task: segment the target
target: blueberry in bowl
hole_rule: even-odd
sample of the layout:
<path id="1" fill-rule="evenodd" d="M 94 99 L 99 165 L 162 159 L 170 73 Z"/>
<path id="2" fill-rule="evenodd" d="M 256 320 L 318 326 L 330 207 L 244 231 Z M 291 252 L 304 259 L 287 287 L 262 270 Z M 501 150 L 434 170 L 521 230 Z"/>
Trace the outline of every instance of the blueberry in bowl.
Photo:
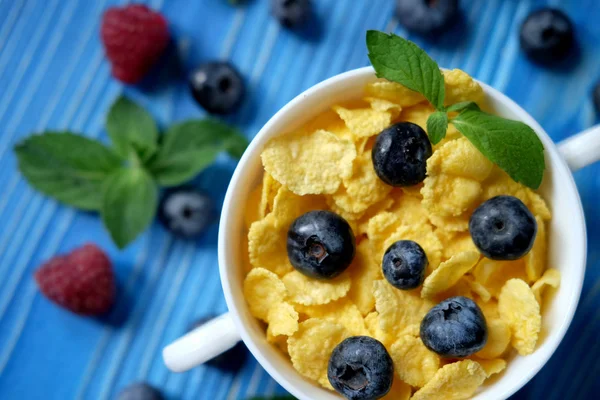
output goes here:
<path id="1" fill-rule="evenodd" d="M 488 333 L 486 320 L 479 306 L 471 299 L 459 295 L 445 300 L 435 306 L 426 314 L 421 323 L 420 330 L 420 336 L 423 343 L 430 350 L 445 358 L 460 358 L 469 356 L 482 349 L 486 345 Z"/>
<path id="2" fill-rule="evenodd" d="M 527 254 L 533 246 L 537 232 L 537 223 L 534 216 L 524 203 L 514 196 L 501 195 L 492 198 L 480 205 L 472 214 L 469 221 L 469 230 L 474 244 L 485 257 L 496 260 L 516 260 Z"/>
<path id="3" fill-rule="evenodd" d="M 329 360 L 327 373 L 329 381 L 336 391 L 347 399 L 354 400 L 376 400 L 386 395 L 389 391 L 393 382 L 394 372 L 393 362 L 384 345 L 376 339 L 366 336 L 354 336 L 346 339 L 334 348 Z"/>
<path id="4" fill-rule="evenodd" d="M 329 211 L 318 210 L 308 212 L 297 218 L 290 226 L 287 238 L 287 251 L 289 260 L 295 269 L 307 276 L 319 279 L 332 279 L 339 275 L 346 270 L 354 258 L 356 247 L 355 238 L 351 228 L 347 221 L 336 213 Z"/>
<path id="5" fill-rule="evenodd" d="M 428 259 L 422 247 L 416 242 L 409 240 L 402 240 L 394 243 L 388 248 L 384 254 L 382 266 L 384 276 L 391 285 L 399 289 L 404 290 L 414 289 L 421 285 L 425 277 L 425 272 L 428 265 Z"/>

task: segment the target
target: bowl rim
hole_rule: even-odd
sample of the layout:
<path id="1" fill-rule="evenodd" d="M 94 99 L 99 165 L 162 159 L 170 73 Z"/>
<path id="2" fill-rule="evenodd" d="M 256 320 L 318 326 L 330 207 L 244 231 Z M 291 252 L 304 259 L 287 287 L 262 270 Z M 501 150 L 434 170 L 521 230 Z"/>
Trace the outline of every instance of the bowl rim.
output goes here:
<path id="1" fill-rule="evenodd" d="M 269 134 L 277 121 L 308 98 L 333 86 L 352 78 L 362 78 L 375 77 L 375 70 L 370 66 L 347 71 L 333 76 L 310 87 L 292 99 L 269 119 L 252 140 L 233 173 L 224 201 L 219 225 L 218 248 L 219 271 L 223 290 L 228 308 L 243 341 L 262 367 L 283 387 L 290 393 L 300 399 L 309 399 L 305 393 L 301 392 L 280 373 L 270 358 L 261 352 L 239 314 L 238 305 L 232 294 L 232 286 L 229 280 L 227 265 L 232 264 L 226 245 L 229 234 L 227 227 L 231 218 L 231 206 L 237 203 L 233 200 L 235 187 L 242 177 L 244 167 L 274 134 Z M 531 126 L 542 141 L 546 152 L 552 156 L 546 158 L 546 163 L 551 162 L 561 174 L 560 182 L 568 184 L 570 192 L 574 194 L 578 209 L 574 211 L 574 217 L 581 221 L 578 234 L 582 239 L 578 252 L 581 256 L 572 297 L 561 324 L 557 328 L 549 348 L 534 367 L 522 374 L 520 379 L 504 389 L 500 389 L 500 396 L 496 399 L 506 399 L 519 390 L 537 374 L 555 352 L 565 335 L 573 319 L 581 294 L 587 261 L 587 233 L 582 202 L 573 176 L 565 160 L 560 154 L 558 147 L 535 119 L 519 105 L 500 91 L 480 81 L 475 79 L 482 87 L 487 95 L 519 116 L 520 120 Z"/>

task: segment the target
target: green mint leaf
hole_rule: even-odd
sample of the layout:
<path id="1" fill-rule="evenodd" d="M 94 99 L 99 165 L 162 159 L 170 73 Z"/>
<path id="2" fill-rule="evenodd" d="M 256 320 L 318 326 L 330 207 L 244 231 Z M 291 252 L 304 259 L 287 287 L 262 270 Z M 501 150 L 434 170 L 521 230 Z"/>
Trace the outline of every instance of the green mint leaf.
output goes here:
<path id="1" fill-rule="evenodd" d="M 367 34 L 367 46 L 369 53 L 369 58 L 378 76 L 401 84 L 406 87 L 421 94 L 438 110 L 443 110 L 445 93 L 444 78 L 436 62 L 415 44 L 394 34 L 387 34 L 379 31 L 369 30 Z"/>
<path id="2" fill-rule="evenodd" d="M 447 130 L 448 126 L 448 117 L 445 111 L 436 111 L 430 115 L 427 121 L 427 132 L 430 140 L 432 144 L 436 144 L 440 142 L 446 135 Z"/>
<path id="3" fill-rule="evenodd" d="M 458 112 L 462 111 L 466 109 L 480 110 L 480 109 L 476 103 L 472 101 L 463 101 L 465 102 L 461 102 L 448 106 L 446 110 L 448 112 Z"/>
<path id="4" fill-rule="evenodd" d="M 212 163 L 218 154 L 222 151 L 228 151 L 233 157 L 240 157 L 248 142 L 237 130 L 223 123 L 212 120 L 191 120 L 173 125 L 165 134 L 161 145 L 156 155 L 150 162 L 148 167 L 158 183 L 164 186 L 175 186 L 191 179 Z"/>
<path id="5" fill-rule="evenodd" d="M 131 158 L 131 151 L 134 151 L 139 158 L 143 161 L 147 161 L 157 150 L 158 129 L 154 120 L 150 114 L 144 109 L 126 97 L 122 96 L 117 99 L 111 107 L 107 116 L 106 127 L 109 136 L 117 153 L 125 159 Z"/>
<path id="6" fill-rule="evenodd" d="M 132 168 L 122 168 L 114 172 L 104 181 L 103 185 L 101 215 L 104 224 L 114 242 L 119 248 L 123 248 L 132 241 L 150 225 L 155 215 L 157 203 L 157 186 L 147 171 L 139 167 Z"/>
<path id="7" fill-rule="evenodd" d="M 506 172 L 515 180 L 533 189 L 538 189 L 542 181 L 545 166 L 543 146 L 540 140 L 532 128 L 522 122 L 510 120 L 472 109 L 466 109 L 452 120 L 453 125 L 485 156 Z"/>
<path id="8" fill-rule="evenodd" d="M 112 150 L 97 141 L 71 133 L 49 132 L 44 134 L 31 136 L 15 146 L 15 151 L 18 161 L 18 166 L 22 174 L 33 187 L 43 193 L 63 203 L 85 210 L 99 210 L 101 203 L 101 186 L 104 179 L 113 171 L 121 166 L 122 161 Z"/>

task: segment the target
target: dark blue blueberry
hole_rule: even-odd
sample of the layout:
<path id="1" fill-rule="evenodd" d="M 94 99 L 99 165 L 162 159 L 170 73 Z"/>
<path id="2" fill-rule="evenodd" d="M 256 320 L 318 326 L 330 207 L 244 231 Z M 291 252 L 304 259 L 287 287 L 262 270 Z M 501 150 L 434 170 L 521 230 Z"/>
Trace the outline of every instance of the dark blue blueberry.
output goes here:
<path id="1" fill-rule="evenodd" d="M 466 357 L 482 349 L 486 344 L 488 334 L 486 320 L 481 310 L 473 300 L 459 295 L 445 300 L 435 306 L 426 314 L 421 323 L 420 330 L 420 337 L 425 346 L 432 351 L 443 357 L 451 358 Z"/>
<path id="2" fill-rule="evenodd" d="M 355 336 L 346 339 L 336 346 L 330 357 L 328 367 L 328 379 L 335 390 L 347 399 L 356 400 L 376 400 L 386 395 L 389 391 L 393 382 L 394 370 L 392 359 L 382 343 L 375 339 L 367 336 Z"/>
<path id="3" fill-rule="evenodd" d="M 459 4 L 458 0 L 396 0 L 396 15 L 399 21 L 407 30 L 422 34 L 438 33 L 455 21 L 459 8 Z"/>
<path id="4" fill-rule="evenodd" d="M 136 383 L 131 385 L 130 385 L 121 391 L 118 396 L 118 400 L 162 400 L 164 399 L 161 393 L 157 389 L 150 385 L 146 383 Z"/>
<path id="5" fill-rule="evenodd" d="M 428 259 L 422 247 L 416 242 L 409 240 L 402 240 L 394 243 L 388 248 L 384 255 L 382 265 L 383 273 L 388 282 L 393 286 L 399 289 L 406 290 L 414 289 L 421 285 L 425 276 L 425 271 L 428 264 Z"/>
<path id="6" fill-rule="evenodd" d="M 597 113 L 600 113 L 600 82 L 598 82 L 594 88 L 593 93 L 593 102 Z"/>
<path id="7" fill-rule="evenodd" d="M 551 8 L 544 8 L 531 13 L 526 19 L 521 27 L 520 34 L 520 43 L 523 50 L 530 59 L 538 63 L 549 65 L 565 59 L 570 55 L 574 45 L 574 31 L 572 23 L 567 15 L 559 10 Z"/>
<path id="8" fill-rule="evenodd" d="M 279 20 L 281 24 L 289 28 L 297 27 L 303 24 L 310 16 L 312 7 L 310 0 L 271 0 L 271 8 L 273 16 Z"/>
<path id="9" fill-rule="evenodd" d="M 372 152 L 372 159 L 375 171 L 381 180 L 392 186 L 411 186 L 423 181 L 426 176 L 426 161 L 432 154 L 432 148 L 427 135 L 421 127 L 409 122 L 401 122 L 384 129 L 377 137 Z"/>
<path id="10" fill-rule="evenodd" d="M 210 113 L 217 114 L 226 114 L 235 110 L 239 105 L 244 95 L 245 91 L 243 79 L 235 67 L 228 63 L 224 62 L 209 62 L 202 65 L 192 72 L 189 82 L 190 89 L 193 96 L 200 106 Z"/>
<path id="11" fill-rule="evenodd" d="M 496 260 L 516 260 L 528 253 L 533 246 L 537 231 L 537 222 L 532 214 L 522 201 L 515 197 L 502 195 L 489 199 L 478 207 L 473 213 L 469 222 L 469 230 L 474 244 L 485 257 Z"/>
<path id="12" fill-rule="evenodd" d="M 237 372 L 244 365 L 249 353 L 244 343 L 240 341 L 233 347 L 229 350 L 221 354 L 206 362 L 205 365 L 213 367 L 226 372 Z M 217 317 L 216 315 L 211 315 L 200 318 L 192 323 L 189 327 L 188 332 L 192 330 L 200 327 L 211 320 Z"/>
<path id="13" fill-rule="evenodd" d="M 302 215 L 295 220 L 289 228 L 287 240 L 287 250 L 289 259 L 294 268 L 305 275 L 319 279 L 332 279 L 345 271 L 352 261 L 355 254 L 355 237 L 349 224 L 344 218 L 330 211 L 312 211 Z"/>
<path id="14" fill-rule="evenodd" d="M 192 238 L 202 234 L 215 219 L 215 210 L 214 205 L 210 197 L 203 192 L 195 188 L 186 186 L 166 190 L 162 197 L 159 205 L 158 216 L 159 221 L 170 231 L 176 235 L 185 238 Z"/>

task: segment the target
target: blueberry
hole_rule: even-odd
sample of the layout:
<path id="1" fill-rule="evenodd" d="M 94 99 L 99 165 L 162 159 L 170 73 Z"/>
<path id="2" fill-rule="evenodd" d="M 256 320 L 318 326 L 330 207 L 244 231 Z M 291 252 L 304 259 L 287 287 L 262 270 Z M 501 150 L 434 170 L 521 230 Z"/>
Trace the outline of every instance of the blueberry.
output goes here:
<path id="1" fill-rule="evenodd" d="M 150 385 L 146 383 L 136 383 L 130 385 L 121 391 L 118 396 L 118 400 L 162 400 L 164 399 L 161 393 L 157 389 Z"/>
<path id="2" fill-rule="evenodd" d="M 328 377 L 329 381 L 336 391 L 348 399 L 355 400 L 374 400 L 385 396 L 389 391 L 393 382 L 394 370 L 392 359 L 382 343 L 375 339 L 367 336 L 354 336 L 346 339 L 336 346 L 330 357 L 328 367 Z"/>
<path id="3" fill-rule="evenodd" d="M 203 192 L 195 188 L 186 186 L 166 190 L 163 195 L 159 204 L 158 217 L 159 221 L 169 230 L 176 235 L 185 238 L 193 238 L 203 233 L 213 221 L 215 217 L 215 210 L 212 200 Z"/>
<path id="4" fill-rule="evenodd" d="M 535 62 L 548 65 L 566 59 L 571 52 L 574 45 L 574 32 L 572 23 L 567 15 L 559 10 L 551 8 L 544 8 L 531 13 L 526 19 L 521 27 L 520 34 L 520 43 L 523 50 L 529 58 Z"/>
<path id="5" fill-rule="evenodd" d="M 600 113 L 600 82 L 598 82 L 594 88 L 593 93 L 593 102 L 597 113 Z"/>
<path id="6" fill-rule="evenodd" d="M 466 357 L 482 349 L 486 345 L 488 335 L 485 317 L 476 303 L 470 299 L 459 295 L 445 300 L 435 306 L 426 314 L 421 323 L 420 330 L 420 336 L 422 341 L 427 348 L 441 356 L 449 358 Z"/>
<path id="7" fill-rule="evenodd" d="M 272 13 L 281 23 L 283 25 L 289 28 L 293 28 L 302 25 L 310 16 L 312 6 L 310 0 L 271 0 L 271 7 Z"/>
<path id="8" fill-rule="evenodd" d="M 422 34 L 438 33 L 455 21 L 458 13 L 459 5 L 458 0 L 396 0 L 396 15 L 399 21 L 407 30 Z"/>
<path id="9" fill-rule="evenodd" d="M 372 152 L 372 159 L 375 171 L 381 180 L 392 186 L 410 186 L 423 181 L 426 176 L 426 161 L 432 154 L 432 148 L 427 135 L 421 127 L 409 122 L 401 122 L 384 129 L 377 137 Z"/>
<path id="10" fill-rule="evenodd" d="M 200 106 L 210 113 L 217 114 L 226 114 L 235 110 L 239 105 L 244 95 L 245 90 L 243 79 L 235 67 L 228 63 L 224 62 L 209 62 L 202 65 L 192 72 L 189 82 L 189 85 L 193 96 Z"/>
<path id="11" fill-rule="evenodd" d="M 533 246 L 537 231 L 537 222 L 532 214 L 522 201 L 515 197 L 502 195 L 491 198 L 479 206 L 472 214 L 469 223 L 469 229 L 473 242 L 482 254 L 488 258 L 496 260 L 516 260 L 528 253 Z"/>
<path id="12" fill-rule="evenodd" d="M 384 255 L 382 265 L 383 273 L 388 282 L 393 286 L 399 289 L 405 290 L 414 289 L 421 285 L 425 276 L 425 271 L 428 264 L 428 259 L 422 247 L 416 242 L 409 240 L 402 240 L 394 243 L 387 249 Z"/>
<path id="13" fill-rule="evenodd" d="M 248 356 L 248 351 L 244 343 L 240 341 L 233 347 L 229 350 L 206 362 L 205 365 L 213 367 L 225 372 L 236 372 L 242 368 Z M 200 327 L 209 321 L 217 317 L 216 315 L 210 315 L 198 319 L 191 324 L 188 329 L 188 332 Z"/>
<path id="14" fill-rule="evenodd" d="M 310 211 L 297 218 L 289 228 L 287 240 L 287 250 L 289 259 L 294 268 L 305 275 L 319 279 L 332 279 L 345 271 L 352 261 L 355 254 L 355 237 L 349 224 L 344 218 L 330 211 Z"/>

